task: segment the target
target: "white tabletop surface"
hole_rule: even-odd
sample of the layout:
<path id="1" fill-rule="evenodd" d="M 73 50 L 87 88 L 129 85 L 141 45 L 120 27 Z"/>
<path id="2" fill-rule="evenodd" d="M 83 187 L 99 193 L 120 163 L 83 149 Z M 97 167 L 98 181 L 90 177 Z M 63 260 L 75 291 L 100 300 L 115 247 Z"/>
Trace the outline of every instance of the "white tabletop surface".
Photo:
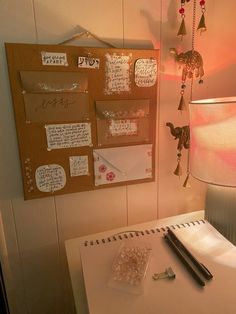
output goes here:
<path id="1" fill-rule="evenodd" d="M 65 241 L 66 253 L 71 282 L 73 293 L 76 312 L 78 314 L 88 314 L 88 310 L 86 300 L 86 294 L 85 290 L 84 285 L 80 252 L 80 245 L 86 241 L 90 241 L 103 238 L 121 232 L 128 230 L 140 230 L 147 229 L 155 227 L 164 227 L 170 225 L 180 224 L 203 219 L 204 217 L 204 211 L 198 211 L 189 213 L 171 217 L 161 219 L 147 222 L 135 225 L 123 227 L 106 231 L 72 239 Z"/>

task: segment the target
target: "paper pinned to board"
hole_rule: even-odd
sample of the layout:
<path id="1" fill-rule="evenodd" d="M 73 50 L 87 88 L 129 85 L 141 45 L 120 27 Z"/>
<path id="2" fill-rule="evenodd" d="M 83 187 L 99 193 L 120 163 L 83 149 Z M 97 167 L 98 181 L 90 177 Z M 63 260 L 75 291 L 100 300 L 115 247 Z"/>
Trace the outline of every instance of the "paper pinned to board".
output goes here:
<path id="1" fill-rule="evenodd" d="M 138 59 L 135 63 L 135 82 L 138 87 L 150 87 L 154 85 L 155 85 L 157 77 L 157 61 L 154 59 L 148 58 L 150 59 Z"/>
<path id="2" fill-rule="evenodd" d="M 87 146 L 92 146 L 91 131 L 91 123 L 73 123 L 71 124 L 57 124 L 45 125 L 47 141 L 48 150 L 57 149 L 69 148 Z"/>
<path id="3" fill-rule="evenodd" d="M 106 56 L 105 75 L 105 88 L 104 93 L 108 95 L 112 94 L 114 93 L 119 94 L 123 92 L 130 92 L 131 90 L 131 68 L 132 54 L 126 55 L 118 55 L 115 53 L 112 54 L 106 53 L 105 58 Z"/>
<path id="4" fill-rule="evenodd" d="M 99 69 L 100 65 L 100 59 L 98 58 L 88 57 L 90 56 L 86 57 L 80 56 L 78 58 L 78 67 L 81 68 L 95 69 Z"/>
<path id="5" fill-rule="evenodd" d="M 136 119 L 121 119 L 117 120 L 108 120 L 109 126 L 109 135 L 112 136 L 116 137 L 119 136 L 130 136 L 137 135 L 138 131 L 138 120 Z"/>
<path id="6" fill-rule="evenodd" d="M 153 173 L 152 168 L 152 144 L 144 144 L 146 145 L 141 145 L 121 147 L 110 148 L 100 149 L 93 150 L 94 160 L 95 186 L 133 180 L 152 178 Z"/>
<path id="7" fill-rule="evenodd" d="M 42 61 L 42 65 L 57 66 L 68 66 L 67 55 L 66 53 L 52 52 L 48 52 L 42 51 L 41 54 Z"/>
<path id="8" fill-rule="evenodd" d="M 60 190 L 65 186 L 66 182 L 66 176 L 65 171 L 63 167 L 57 164 L 50 164 L 48 165 L 43 165 L 38 167 L 35 172 L 36 185 L 39 191 L 44 192 L 54 192 Z"/>
<path id="9" fill-rule="evenodd" d="M 70 169 L 70 173 L 71 177 L 88 175 L 89 173 L 88 156 L 70 156 L 69 159 Z"/>

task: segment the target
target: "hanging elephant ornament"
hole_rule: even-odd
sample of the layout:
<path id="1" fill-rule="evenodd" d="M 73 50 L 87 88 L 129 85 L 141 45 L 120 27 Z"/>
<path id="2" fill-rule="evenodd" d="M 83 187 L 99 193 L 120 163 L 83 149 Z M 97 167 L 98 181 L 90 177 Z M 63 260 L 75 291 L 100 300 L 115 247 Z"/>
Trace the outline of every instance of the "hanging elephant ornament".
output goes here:
<path id="1" fill-rule="evenodd" d="M 178 140 L 177 149 L 177 166 L 173 173 L 178 176 L 180 177 L 182 174 L 181 161 L 182 153 L 182 149 L 185 148 L 188 152 L 189 155 L 190 141 L 190 132 L 188 124 L 182 127 L 174 127 L 173 123 L 167 121 L 166 126 L 170 128 L 170 132 L 172 136 L 173 136 L 175 140 Z M 189 177 L 190 173 L 189 168 L 189 156 L 188 154 L 187 171 L 187 175 L 185 180 L 183 184 L 183 187 L 189 187 Z"/>
<path id="2" fill-rule="evenodd" d="M 173 52 L 175 56 L 175 59 L 179 66 L 182 67 L 182 82 L 185 82 L 187 78 L 191 79 L 195 76 L 197 78 L 199 78 L 199 83 L 203 83 L 202 77 L 204 76 L 203 60 L 201 55 L 200 54 L 200 53 L 195 50 L 190 50 L 184 53 L 183 52 L 178 54 L 176 50 L 174 49 L 173 48 Z"/>
<path id="3" fill-rule="evenodd" d="M 170 51 L 174 56 L 176 61 L 180 68 L 182 68 L 182 76 L 181 93 L 180 91 L 181 96 L 179 105 L 178 110 L 184 110 L 186 106 L 185 107 L 184 93 L 186 86 L 186 80 L 188 79 L 199 78 L 199 83 L 202 85 L 203 81 L 202 77 L 204 76 L 203 59 L 201 55 L 198 51 L 194 50 L 190 50 L 186 52 L 182 52 L 178 54 L 175 48 L 171 48 Z"/>

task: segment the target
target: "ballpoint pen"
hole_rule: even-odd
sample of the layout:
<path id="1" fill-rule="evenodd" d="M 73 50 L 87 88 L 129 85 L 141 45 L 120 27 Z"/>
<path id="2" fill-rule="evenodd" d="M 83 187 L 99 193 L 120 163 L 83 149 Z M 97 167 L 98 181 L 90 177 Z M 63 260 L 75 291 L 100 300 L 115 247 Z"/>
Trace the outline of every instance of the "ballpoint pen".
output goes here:
<path id="1" fill-rule="evenodd" d="M 179 249 L 183 251 L 189 258 L 199 271 L 207 280 L 208 280 L 214 277 L 213 276 L 208 269 L 193 256 L 190 252 L 179 239 L 174 232 L 170 229 L 167 230 L 169 231 L 167 231 L 169 235 Z"/>
<path id="2" fill-rule="evenodd" d="M 164 236 L 164 238 L 167 242 L 170 247 L 174 250 L 176 254 L 182 262 L 190 274 L 199 285 L 204 286 L 205 286 L 205 283 L 196 271 L 189 262 L 187 258 L 186 257 L 177 246 L 168 233 L 167 232 Z"/>

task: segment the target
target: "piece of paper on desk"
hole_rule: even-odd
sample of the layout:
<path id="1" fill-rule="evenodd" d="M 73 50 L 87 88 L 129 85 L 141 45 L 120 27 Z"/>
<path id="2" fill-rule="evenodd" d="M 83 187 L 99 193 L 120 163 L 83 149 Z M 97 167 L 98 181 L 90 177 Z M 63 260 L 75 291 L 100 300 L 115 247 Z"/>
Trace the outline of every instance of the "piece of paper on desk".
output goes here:
<path id="1" fill-rule="evenodd" d="M 125 181 L 135 180 L 148 178 L 152 178 L 152 144 L 145 144 L 147 145 L 142 145 L 122 147 L 110 148 L 93 150 L 95 151 L 93 152 L 94 158 L 95 184 L 97 187 L 98 185 L 107 184 Z"/>
<path id="2" fill-rule="evenodd" d="M 175 227 L 174 231 L 180 240 L 184 242 L 187 248 L 196 250 L 194 256 L 206 266 L 212 273 L 214 277 L 208 282 L 204 288 L 198 286 L 196 283 L 166 244 L 163 238 L 163 233 L 168 230 L 166 226 L 160 229 L 156 228 L 155 222 L 153 222 L 153 228 L 149 230 L 145 230 L 142 235 L 133 234 L 137 241 L 146 241 L 150 243 L 152 247 L 152 253 L 146 276 L 144 293 L 138 296 L 134 296 L 124 291 L 118 291 L 110 288 L 107 284 L 113 260 L 122 241 L 126 241 L 125 236 L 117 237 L 115 241 L 111 235 L 109 238 L 99 239 L 82 246 L 80 249 L 89 310 L 89 314 L 102 314 L 106 313 L 119 314 L 142 314 L 146 313 L 151 314 L 161 313 L 196 314 L 234 314 L 236 306 L 235 292 L 236 272 L 236 255 L 231 253 L 236 251 L 235 247 L 215 230 L 210 224 L 204 221 L 199 221 L 194 223 L 182 224 Z M 167 266 L 171 266 L 176 275 L 176 279 L 172 281 L 166 280 L 152 280 L 152 274 L 162 272 Z M 127 232 L 128 239 L 131 232 Z M 232 266 L 229 267 L 229 258 Z M 221 260 L 217 259 L 221 256 Z"/>
<path id="3" fill-rule="evenodd" d="M 236 247 L 230 242 L 225 239 L 211 224 L 206 222 L 205 224 L 195 224 L 194 228 L 183 228 L 174 230 L 174 232 L 186 247 L 194 253 L 200 254 L 203 256 L 207 256 L 208 259 L 211 259 L 220 264 L 225 265 L 236 268 Z"/>

